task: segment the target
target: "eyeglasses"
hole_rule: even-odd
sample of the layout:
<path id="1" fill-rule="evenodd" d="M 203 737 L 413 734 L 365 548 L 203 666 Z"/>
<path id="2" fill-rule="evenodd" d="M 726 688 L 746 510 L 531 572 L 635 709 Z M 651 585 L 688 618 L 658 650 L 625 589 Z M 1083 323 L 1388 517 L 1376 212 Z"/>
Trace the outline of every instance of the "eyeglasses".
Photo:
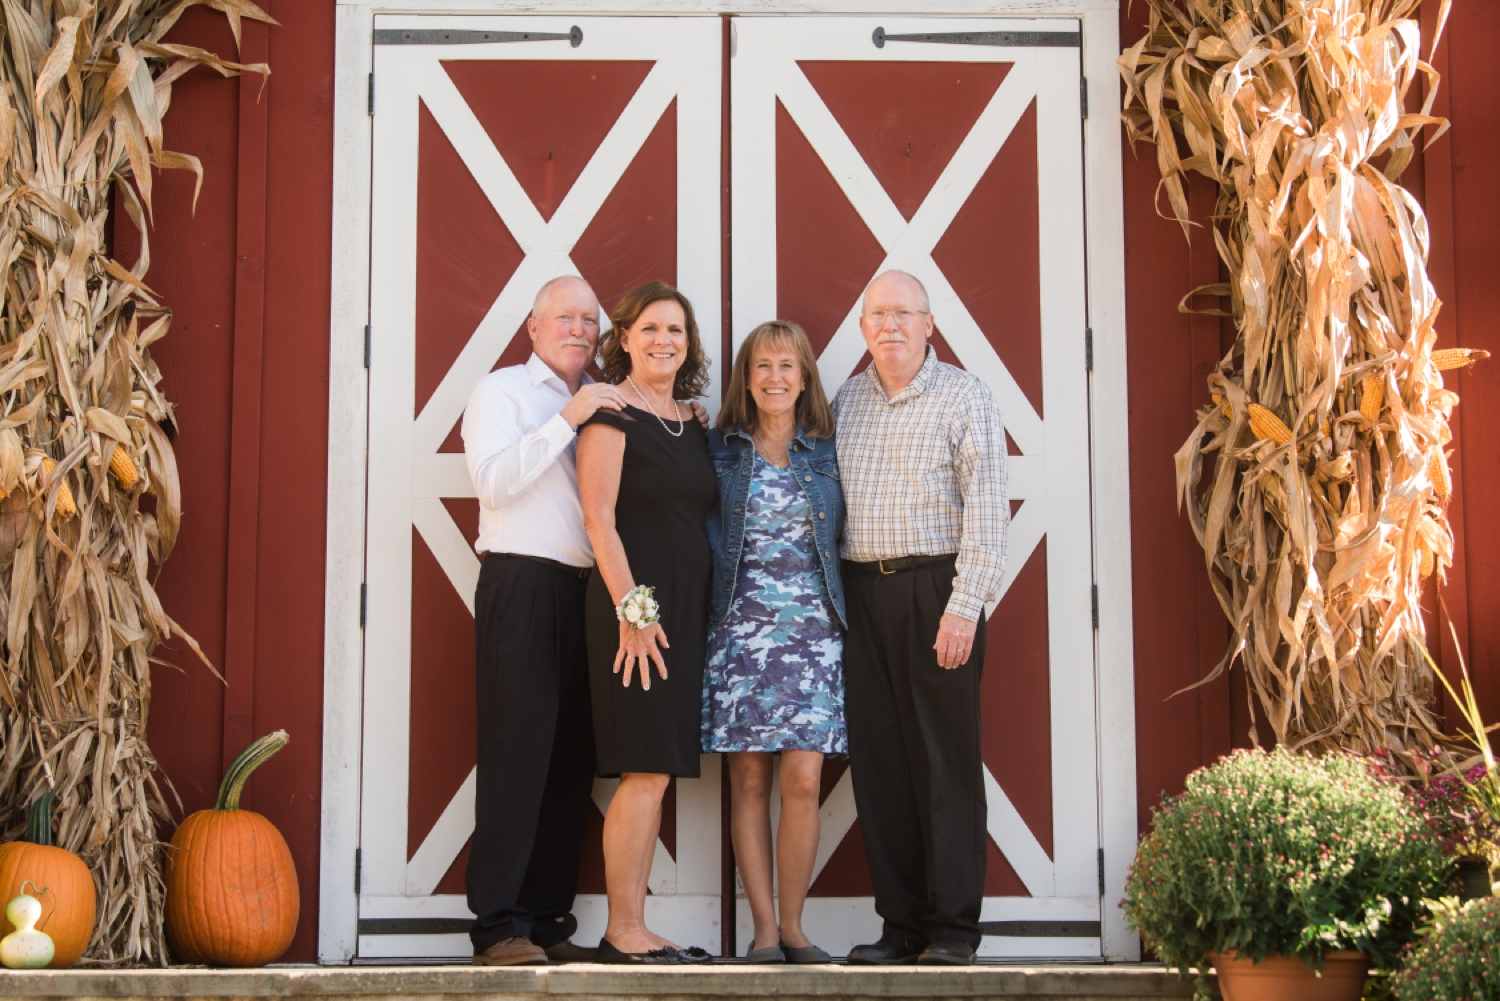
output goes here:
<path id="1" fill-rule="evenodd" d="M 917 316 L 927 316 L 929 311 L 891 310 L 876 309 L 864 314 L 865 318 L 878 327 L 884 327 L 888 320 L 893 320 L 898 327 L 905 328 L 912 324 Z"/>

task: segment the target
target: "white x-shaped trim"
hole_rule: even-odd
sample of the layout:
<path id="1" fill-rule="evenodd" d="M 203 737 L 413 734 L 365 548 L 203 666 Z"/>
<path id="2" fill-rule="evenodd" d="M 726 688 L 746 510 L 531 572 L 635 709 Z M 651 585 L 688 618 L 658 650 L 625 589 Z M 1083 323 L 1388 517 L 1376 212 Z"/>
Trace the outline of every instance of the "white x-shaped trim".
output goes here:
<path id="1" fill-rule="evenodd" d="M 366 633 L 365 774 L 362 817 L 366 894 L 427 898 L 459 854 L 474 825 L 474 777 L 472 770 L 409 860 L 406 853 L 412 685 L 424 683 L 410 676 L 412 530 L 420 535 L 471 614 L 480 563 L 442 499 L 473 496 L 463 456 L 437 452 L 462 414 L 474 386 L 500 357 L 524 321 L 537 287 L 555 276 L 579 273 L 570 254 L 668 109 L 676 102 L 676 283 L 696 301 L 706 330 L 719 327 L 720 25 L 703 19 L 589 18 L 582 47 L 491 45 L 388 46 L 377 48 L 372 189 L 372 324 L 376 333 L 370 378 L 369 623 Z M 544 219 L 446 71 L 446 61 L 516 59 L 649 61 L 652 65 L 550 219 Z M 524 257 L 415 418 L 412 362 L 417 352 L 415 303 L 419 103 L 426 107 L 523 253 Z M 675 862 L 660 844 L 651 890 L 668 897 L 680 886 L 702 895 L 705 873 L 718 873 L 717 842 L 710 853 L 688 844 Z M 504 30 L 558 31 L 547 19 L 507 18 L 495 22 Z M 606 808 L 614 787 L 602 781 L 595 788 L 596 803 Z M 679 789 L 679 800 L 696 809 L 697 788 Z M 452 27 L 491 26 L 471 18 Z"/>
<path id="2" fill-rule="evenodd" d="M 545 222 L 441 65 L 435 60 L 426 67 L 419 84 L 420 95 L 524 253 L 523 260 L 417 417 L 414 444 L 416 452 L 436 453 L 460 417 L 475 384 L 488 373 L 529 312 L 536 289 L 546 281 L 563 274 L 579 274 L 569 254 L 680 89 L 677 70 L 671 61 L 657 61 L 550 219 Z"/>
<path id="3" fill-rule="evenodd" d="M 966 368 L 982 378 L 991 387 L 1010 434 L 1025 456 L 1041 456 L 1044 444 L 1041 419 L 931 256 L 932 252 L 1036 95 L 1031 63 L 1016 62 L 910 221 L 906 220 L 796 63 L 787 59 L 777 63 L 776 94 L 887 255 L 875 273 L 895 268 L 913 273 L 930 289 L 933 310 L 949 343 Z M 858 327 L 860 301 L 856 300 L 820 357 L 820 369 L 831 386 L 837 386 L 853 369 L 866 349 Z"/>
<path id="4" fill-rule="evenodd" d="M 1029 62 L 1015 64 L 908 223 L 798 65 L 790 59 L 776 63 L 775 93 L 887 255 L 874 274 L 895 268 L 916 274 L 930 290 L 934 315 L 939 317 L 949 344 L 965 366 L 991 386 L 1008 431 L 1024 454 L 1011 463 L 1026 467 L 1012 496 L 1029 497 L 1026 472 L 1041 466 L 1044 440 L 1042 420 L 933 259 L 932 252 L 1034 98 L 1036 85 Z M 1054 891 L 1054 864 L 986 767 L 989 832 L 1032 896 L 1051 896 Z M 853 370 L 866 348 L 858 325 L 861 303 L 855 300 L 818 362 L 827 385 L 837 386 Z M 1009 559 L 1000 592 L 987 609 L 991 615 L 1045 533 L 1046 519 L 1041 504 L 1023 504 L 1011 526 Z M 850 778 L 847 772 L 822 807 L 823 824 L 815 870 L 819 873 L 856 819 Z"/>
<path id="5" fill-rule="evenodd" d="M 871 275 L 897 268 L 914 274 L 927 286 L 947 341 L 964 366 L 991 386 L 1008 432 L 1023 453 L 1010 461 L 1011 499 L 1024 500 L 1046 496 L 1042 474 L 1046 448 L 1043 420 L 933 258 L 933 252 L 1037 95 L 1037 79 L 1031 61 L 1018 60 L 908 223 L 793 59 L 774 62 L 772 86 L 777 97 L 886 255 Z M 855 299 L 816 363 L 827 387 L 837 386 L 852 372 L 866 348 L 859 329 L 859 299 Z M 998 594 L 988 608 L 991 615 L 1047 532 L 1042 504 L 1023 505 L 1011 525 L 1011 556 Z"/>
<path id="6" fill-rule="evenodd" d="M 1040 474 L 1046 443 L 1041 418 L 931 255 L 1035 96 L 1037 82 L 1030 61 L 1016 62 L 908 223 L 864 159 L 794 60 L 777 61 L 773 86 L 780 101 L 887 255 L 873 275 L 894 268 L 914 273 L 927 287 L 947 341 L 963 365 L 990 385 L 1008 432 L 1023 454 L 1010 458 L 1011 496 L 1019 501 L 1044 495 Z M 818 359 L 826 386 L 836 387 L 852 372 L 866 349 L 858 324 L 861 305 L 857 298 Z M 1042 504 L 1023 505 L 1011 523 L 1010 556 L 1000 590 L 988 609 L 991 615 L 1046 532 Z"/>
<path id="7" fill-rule="evenodd" d="M 1048 491 L 1061 469 L 1075 466 L 1087 454 L 1073 433 L 1072 418 L 1054 416 L 1055 428 L 1045 424 L 933 258 L 934 250 L 1038 94 L 1044 74 L 1036 50 L 1015 50 L 990 56 L 1011 63 L 1010 70 L 908 222 L 798 64 L 798 58 L 902 59 L 889 53 L 866 55 L 853 43 L 810 42 L 820 27 L 758 26 L 752 44 L 743 33 L 734 86 L 747 100 L 735 108 L 736 188 L 736 334 L 744 336 L 750 314 L 775 308 L 777 240 L 774 218 L 761 223 L 750 206 L 778 196 L 770 141 L 775 101 L 779 101 L 885 253 L 871 277 L 890 268 L 912 272 L 928 287 L 939 328 L 962 364 L 990 386 L 1008 431 L 1022 454 L 1010 457 L 1011 498 L 1025 501 L 1011 523 L 1009 558 L 1001 590 L 988 610 L 991 614 L 1046 535 L 1049 521 L 1061 517 L 1070 532 L 1087 531 L 1087 518 L 1048 504 Z M 987 767 L 988 831 L 1033 898 L 1063 894 L 1061 869 L 1043 848 Z M 1057 589 L 1073 586 L 1073 575 L 1087 579 L 1087 567 L 1061 546 L 1049 547 L 1049 595 L 1054 621 L 1049 624 L 1054 683 L 1068 672 L 1057 664 L 1074 656 L 1056 639 L 1060 622 L 1071 622 L 1076 602 L 1058 601 Z M 866 349 L 858 325 L 861 302 L 853 301 L 818 362 L 830 392 L 852 373 Z M 856 819 L 851 783 L 847 774 L 825 800 L 816 870 L 820 872 Z M 1060 776 L 1054 775 L 1054 840 L 1072 855 L 1071 835 L 1058 830 L 1058 815 Z M 905 58 L 966 59 L 934 45 Z M 828 34 L 854 38 L 853 28 L 830 26 Z M 1038 253 L 1048 262 L 1049 235 L 1044 231 Z M 1048 445 L 1066 445 L 1066 455 L 1050 456 Z M 1077 880 L 1070 869 L 1066 893 L 1072 896 Z M 1070 763 L 1054 754 L 1054 772 Z M 738 180 L 750 174 L 753 191 Z M 1057 85 L 1055 66 L 1047 85 Z"/>
<path id="8" fill-rule="evenodd" d="M 413 485 L 423 482 L 424 465 L 450 473 L 447 492 L 432 495 L 431 483 L 413 498 L 412 521 L 471 614 L 480 561 L 441 501 L 440 496 L 473 496 L 472 485 L 451 475 L 463 466 L 463 457 L 438 454 L 438 450 L 461 415 L 474 385 L 488 372 L 528 314 L 536 288 L 554 276 L 579 273 L 569 254 L 678 92 L 677 73 L 669 60 L 656 62 L 550 219 L 545 221 L 447 73 L 435 59 L 423 68 L 418 88 L 419 95 L 524 253 L 524 258 L 415 420 L 414 452 L 431 456 L 431 461 L 415 463 Z M 468 838 L 474 824 L 475 772 L 471 772 L 407 865 L 407 894 L 420 896 L 432 893 Z M 669 894 L 675 885 L 675 862 L 658 839 L 651 890 Z M 601 811 L 607 808 L 614 787 L 601 779 L 594 796 Z"/>

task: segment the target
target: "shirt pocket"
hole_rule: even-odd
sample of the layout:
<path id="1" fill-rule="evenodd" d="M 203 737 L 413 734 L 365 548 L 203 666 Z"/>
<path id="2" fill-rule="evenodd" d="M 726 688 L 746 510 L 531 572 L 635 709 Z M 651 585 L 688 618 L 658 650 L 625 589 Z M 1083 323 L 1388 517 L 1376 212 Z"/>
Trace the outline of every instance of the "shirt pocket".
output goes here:
<path id="1" fill-rule="evenodd" d="M 831 519 L 834 526 L 841 522 L 844 511 L 840 472 L 835 459 L 828 459 L 814 462 L 812 468 L 819 478 L 816 485 L 826 507 L 825 519 Z"/>

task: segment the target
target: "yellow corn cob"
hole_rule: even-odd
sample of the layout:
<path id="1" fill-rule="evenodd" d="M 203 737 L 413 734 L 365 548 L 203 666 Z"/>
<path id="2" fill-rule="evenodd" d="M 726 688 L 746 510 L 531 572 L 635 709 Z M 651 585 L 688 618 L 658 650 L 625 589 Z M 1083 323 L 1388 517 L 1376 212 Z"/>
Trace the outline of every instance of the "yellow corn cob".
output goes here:
<path id="1" fill-rule="evenodd" d="M 70 489 L 65 479 L 59 482 L 55 512 L 65 519 L 69 519 L 78 512 Z M 49 482 L 56 465 L 56 461 L 48 457 L 42 457 L 42 467 Z"/>
<path id="2" fill-rule="evenodd" d="M 1435 567 L 1435 558 L 1434 554 L 1431 550 L 1424 547 L 1421 551 L 1420 570 L 1420 576 L 1424 578 L 1431 576 Z"/>
<path id="3" fill-rule="evenodd" d="M 1233 411 L 1230 405 L 1224 400 L 1220 394 L 1212 394 L 1212 399 L 1213 403 L 1219 406 L 1222 413 L 1228 420 L 1233 420 Z"/>
<path id="4" fill-rule="evenodd" d="M 139 479 L 139 473 L 135 464 L 123 447 L 117 444 L 111 456 L 109 467 L 119 482 L 122 489 L 131 491 Z"/>
<path id="5" fill-rule="evenodd" d="M 1285 444 L 1291 441 L 1293 436 L 1289 428 L 1270 410 L 1259 404 L 1252 403 L 1248 407 L 1249 422 L 1253 433 L 1260 439 L 1269 439 L 1279 444 Z"/>
<path id="6" fill-rule="evenodd" d="M 1385 395 L 1385 382 L 1379 374 L 1371 373 L 1362 380 L 1361 385 L 1362 392 L 1361 397 L 1360 411 L 1371 424 L 1376 423 L 1383 407 Z"/>
<path id="7" fill-rule="evenodd" d="M 1431 357 L 1438 370 L 1443 371 L 1466 367 L 1489 356 L 1490 352 L 1480 349 L 1454 348 L 1433 351 Z"/>
<path id="8" fill-rule="evenodd" d="M 1440 499 L 1446 499 L 1451 491 L 1451 480 L 1448 469 L 1446 457 L 1440 449 L 1435 451 L 1429 463 L 1427 472 L 1437 495 Z"/>

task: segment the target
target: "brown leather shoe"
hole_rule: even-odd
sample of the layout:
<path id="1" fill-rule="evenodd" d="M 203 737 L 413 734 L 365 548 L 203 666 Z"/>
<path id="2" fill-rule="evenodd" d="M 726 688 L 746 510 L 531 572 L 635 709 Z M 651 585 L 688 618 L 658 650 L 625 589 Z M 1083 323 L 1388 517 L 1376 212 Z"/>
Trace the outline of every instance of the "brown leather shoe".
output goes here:
<path id="1" fill-rule="evenodd" d="M 473 956 L 472 965 L 477 966 L 547 965 L 548 957 L 546 952 L 526 938 L 517 936 L 504 939 L 496 943 L 484 951 Z"/>
<path id="2" fill-rule="evenodd" d="M 548 947 L 544 951 L 550 963 L 559 965 L 573 963 L 589 963 L 595 960 L 597 949 L 580 946 L 568 939 Z"/>

